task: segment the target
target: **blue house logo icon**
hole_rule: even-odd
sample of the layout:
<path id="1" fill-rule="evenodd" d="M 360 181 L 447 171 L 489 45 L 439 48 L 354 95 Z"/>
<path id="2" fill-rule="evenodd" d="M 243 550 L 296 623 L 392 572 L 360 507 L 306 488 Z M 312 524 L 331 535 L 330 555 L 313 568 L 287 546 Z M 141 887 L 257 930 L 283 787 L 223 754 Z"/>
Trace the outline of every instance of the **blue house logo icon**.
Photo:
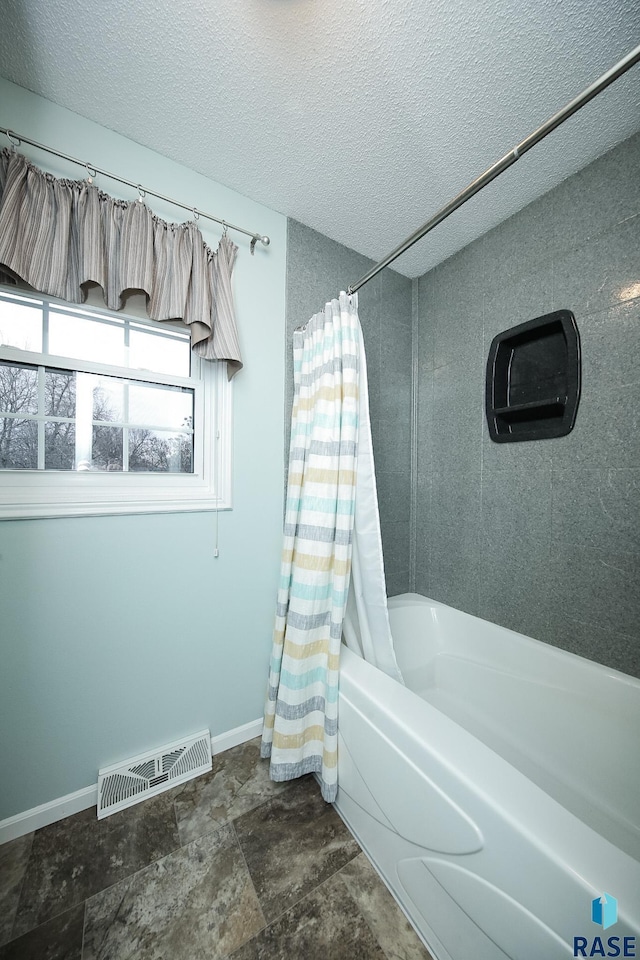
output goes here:
<path id="1" fill-rule="evenodd" d="M 592 909 L 591 911 L 592 921 L 606 929 L 613 925 L 617 922 L 618 906 L 617 899 L 607 893 L 603 893 L 600 897 L 592 900 L 591 905 Z"/>

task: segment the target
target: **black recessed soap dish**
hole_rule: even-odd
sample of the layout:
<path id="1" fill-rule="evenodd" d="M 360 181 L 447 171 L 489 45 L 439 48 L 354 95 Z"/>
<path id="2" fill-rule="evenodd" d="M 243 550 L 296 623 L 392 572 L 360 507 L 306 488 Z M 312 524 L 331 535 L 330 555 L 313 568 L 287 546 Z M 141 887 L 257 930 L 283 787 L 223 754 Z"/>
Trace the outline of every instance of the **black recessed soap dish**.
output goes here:
<path id="1" fill-rule="evenodd" d="M 557 437 L 568 434 L 574 426 L 580 393 L 581 370 L 579 333 L 573 313 L 568 310 L 560 310 L 516 326 L 496 336 L 492 342 L 487 363 L 486 386 L 486 411 L 490 437 L 496 442 L 512 442 Z"/>

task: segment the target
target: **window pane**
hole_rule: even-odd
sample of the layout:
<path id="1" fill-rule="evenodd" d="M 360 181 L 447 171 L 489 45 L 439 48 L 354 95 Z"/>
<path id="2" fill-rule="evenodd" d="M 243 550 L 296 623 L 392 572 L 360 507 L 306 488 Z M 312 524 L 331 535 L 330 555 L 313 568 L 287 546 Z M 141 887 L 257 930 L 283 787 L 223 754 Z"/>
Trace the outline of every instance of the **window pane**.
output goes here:
<path id="1" fill-rule="evenodd" d="M 0 300 L 0 344 L 34 352 L 42 353 L 42 310 L 38 307 L 32 307 L 16 303 Z"/>
<path id="2" fill-rule="evenodd" d="M 45 415 L 75 418 L 76 406 L 76 373 L 72 371 L 65 371 L 53 369 L 47 369 L 45 373 Z"/>
<path id="3" fill-rule="evenodd" d="M 49 315 L 49 353 L 54 355 L 74 358 L 121 366 L 125 366 L 124 331 L 124 323 L 114 318 L 115 326 L 110 323 L 104 323 L 80 316 L 60 313 L 51 309 Z"/>
<path id="4" fill-rule="evenodd" d="M 93 399 L 92 410 L 92 420 L 107 421 L 124 421 L 124 382 L 115 378 L 86 375 L 87 380 L 91 385 Z"/>
<path id="5" fill-rule="evenodd" d="M 189 331 L 169 324 L 148 324 L 125 316 L 100 313 L 0 292 L 0 345 L 62 359 L 56 367 L 43 358 L 16 353 L 22 360 L 0 360 L 0 470 L 93 471 L 168 474 L 194 474 L 194 425 L 196 392 L 191 379 L 191 348 Z M 75 359 L 97 363 L 101 374 L 75 370 Z M 137 370 L 149 371 L 150 378 L 174 380 L 174 386 L 139 380 Z M 115 367 L 128 367 L 130 373 Z"/>
<path id="6" fill-rule="evenodd" d="M 133 368 L 184 377 L 189 377 L 191 357 L 190 338 L 188 333 L 174 337 L 162 336 L 149 329 L 131 324 L 129 338 L 129 365 Z"/>
<path id="7" fill-rule="evenodd" d="M 45 425 L 45 469 L 70 470 L 75 469 L 75 424 L 67 422 L 59 423 L 48 421 Z"/>
<path id="8" fill-rule="evenodd" d="M 22 365 L 0 361 L 0 412 L 14 412 L 37 413 L 38 408 L 37 367 L 29 365 Z"/>
<path id="9" fill-rule="evenodd" d="M 146 429 L 129 429 L 129 471 L 163 472 L 170 473 L 193 473 L 193 444 L 191 435 L 171 433 L 164 431 L 153 431 Z"/>
<path id="10" fill-rule="evenodd" d="M 0 418 L 0 469 L 37 469 L 37 459 L 38 429 L 36 421 L 13 418 Z"/>
<path id="11" fill-rule="evenodd" d="M 156 385 L 148 385 L 138 382 L 131 384 L 129 390 L 129 423 L 160 426 L 172 429 L 191 428 L 193 413 L 193 390 L 176 387 L 168 387 Z"/>
<path id="12" fill-rule="evenodd" d="M 116 471 L 123 471 L 123 432 L 122 428 L 94 426 L 92 434 L 92 468 L 97 470 Z M 83 465 L 79 463 L 78 468 L 82 469 Z"/>

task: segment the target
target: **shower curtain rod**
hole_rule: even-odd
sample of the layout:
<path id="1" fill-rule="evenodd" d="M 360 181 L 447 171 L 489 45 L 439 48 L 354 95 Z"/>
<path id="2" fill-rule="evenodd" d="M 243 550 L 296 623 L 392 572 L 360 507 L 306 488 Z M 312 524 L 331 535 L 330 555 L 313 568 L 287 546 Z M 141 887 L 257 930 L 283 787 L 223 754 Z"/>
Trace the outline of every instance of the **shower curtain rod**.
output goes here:
<path id="1" fill-rule="evenodd" d="M 10 129 L 0 127 L 0 132 L 5 134 L 14 148 L 25 143 L 70 162 L 85 168 L 91 182 L 91 176 L 99 174 L 113 180 L 130 186 L 138 190 L 141 199 L 148 194 L 156 198 L 191 212 L 195 220 L 203 217 L 220 224 L 226 229 L 232 230 L 251 237 L 251 254 L 254 254 L 256 242 L 260 241 L 265 246 L 270 245 L 270 238 L 242 228 L 227 221 L 171 198 L 104 170 L 86 162 L 60 152 L 53 148 L 39 143 Z"/>
<path id="2" fill-rule="evenodd" d="M 536 130 L 522 141 L 501 159 L 494 164 L 443 207 L 380 262 L 376 264 L 354 284 L 348 287 L 347 292 L 353 294 L 382 270 L 394 261 L 451 214 L 513 164 L 525 153 L 601 92 L 640 60 L 640 46 L 638 46 Z"/>

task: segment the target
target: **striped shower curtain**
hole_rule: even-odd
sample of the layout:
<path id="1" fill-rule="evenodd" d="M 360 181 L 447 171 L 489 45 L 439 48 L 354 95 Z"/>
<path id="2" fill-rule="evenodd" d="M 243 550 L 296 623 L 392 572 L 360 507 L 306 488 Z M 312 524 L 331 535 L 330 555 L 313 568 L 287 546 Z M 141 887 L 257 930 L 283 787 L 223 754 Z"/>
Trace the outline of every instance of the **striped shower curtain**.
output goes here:
<path id="1" fill-rule="evenodd" d="M 360 331 L 356 298 L 340 293 L 340 299 L 327 304 L 324 312 L 314 316 L 303 330 L 294 333 L 294 396 L 283 553 L 261 751 L 263 757 L 271 757 L 270 775 L 273 780 L 288 780 L 313 771 L 319 773 L 323 798 L 332 803 L 337 793 L 337 715 L 339 652 L 350 573 L 354 517 L 358 432 Z"/>

